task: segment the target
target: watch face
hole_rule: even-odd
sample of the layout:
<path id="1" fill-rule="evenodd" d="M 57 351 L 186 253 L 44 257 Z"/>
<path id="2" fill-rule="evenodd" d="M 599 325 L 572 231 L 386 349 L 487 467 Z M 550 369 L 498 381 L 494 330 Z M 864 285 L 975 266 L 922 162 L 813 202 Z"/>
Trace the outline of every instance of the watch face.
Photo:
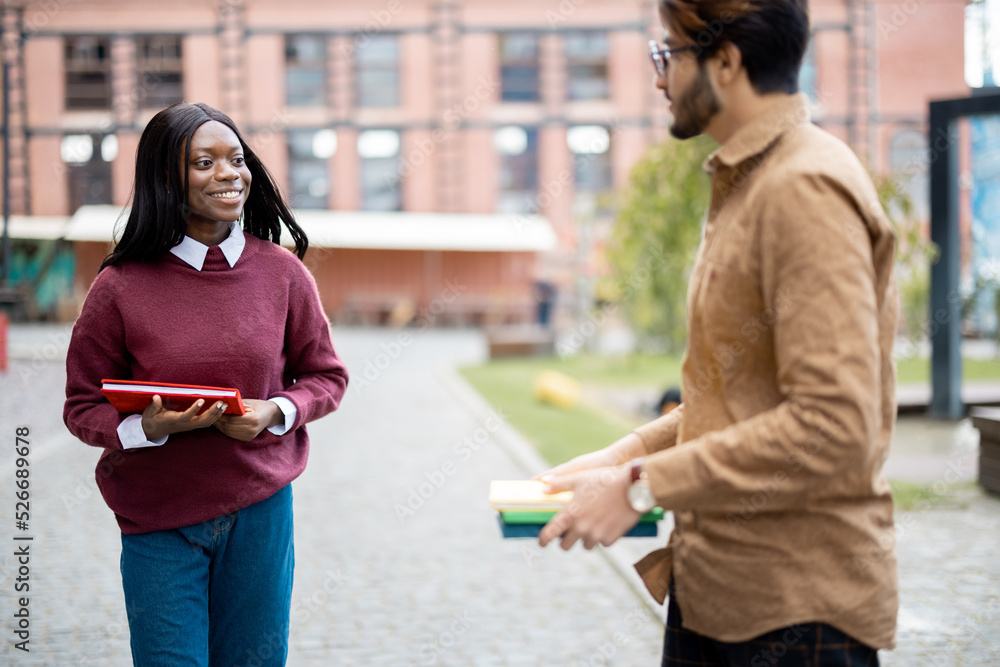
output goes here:
<path id="1" fill-rule="evenodd" d="M 642 513 L 650 512 L 656 505 L 656 501 L 651 491 L 647 480 L 638 480 L 629 487 L 628 492 L 628 497 L 631 505 L 635 511 Z"/>

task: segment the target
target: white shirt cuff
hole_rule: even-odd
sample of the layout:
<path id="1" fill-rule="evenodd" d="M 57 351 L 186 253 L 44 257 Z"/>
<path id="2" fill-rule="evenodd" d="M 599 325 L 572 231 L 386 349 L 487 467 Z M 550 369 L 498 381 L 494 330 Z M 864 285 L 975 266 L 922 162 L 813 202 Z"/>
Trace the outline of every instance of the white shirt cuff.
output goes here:
<path id="1" fill-rule="evenodd" d="M 268 399 L 277 405 L 284 415 L 285 419 L 284 423 L 276 426 L 268 427 L 268 431 L 275 435 L 281 436 L 288 432 L 291 428 L 295 420 L 297 413 L 297 409 L 293 403 L 288 399 L 284 397 L 275 397 Z"/>
<path id="2" fill-rule="evenodd" d="M 118 426 L 117 431 L 120 441 L 125 450 L 163 445 L 170 436 L 165 436 L 161 439 L 157 441 L 150 441 L 144 432 L 141 421 L 143 416 L 139 414 L 133 414 L 125 418 Z"/>

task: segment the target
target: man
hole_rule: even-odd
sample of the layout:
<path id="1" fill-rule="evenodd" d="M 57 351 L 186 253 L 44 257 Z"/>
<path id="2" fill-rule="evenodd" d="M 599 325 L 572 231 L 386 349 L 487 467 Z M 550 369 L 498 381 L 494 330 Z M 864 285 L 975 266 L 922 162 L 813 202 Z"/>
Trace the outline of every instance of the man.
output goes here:
<path id="1" fill-rule="evenodd" d="M 636 564 L 652 595 L 662 602 L 670 590 L 663 665 L 878 665 L 876 649 L 893 647 L 897 599 L 891 490 L 882 474 L 895 417 L 893 346 L 898 298 L 892 273 L 894 238 L 867 173 L 847 147 L 810 123 L 805 96 L 797 94 L 797 75 L 808 37 L 808 19 L 803 0 L 660 0 L 660 13 L 667 32 L 665 47 L 652 44 L 657 86 L 672 104 L 672 134 L 680 140 L 707 133 L 722 145 L 704 164 L 712 180 L 711 204 L 689 287 L 689 341 L 683 368 L 681 406 L 600 451 L 581 456 L 540 476 L 553 491 L 574 489 L 574 500 L 539 535 L 542 547 L 559 536 L 564 550 L 581 540 L 586 548 L 614 543 L 654 504 L 674 512 L 675 529 L 667 546 Z"/>

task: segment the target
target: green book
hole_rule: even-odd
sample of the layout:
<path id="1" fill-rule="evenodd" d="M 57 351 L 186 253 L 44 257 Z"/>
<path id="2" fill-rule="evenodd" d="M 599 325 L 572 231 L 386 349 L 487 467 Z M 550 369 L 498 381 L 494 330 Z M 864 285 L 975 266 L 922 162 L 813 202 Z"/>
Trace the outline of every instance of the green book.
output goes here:
<path id="1" fill-rule="evenodd" d="M 499 512 L 506 524 L 545 524 L 558 513 L 550 510 L 532 511 L 512 511 L 508 510 Z M 657 507 L 644 515 L 640 518 L 639 523 L 648 523 L 662 521 L 664 513 L 662 508 Z"/>
<path id="2" fill-rule="evenodd" d="M 545 524 L 535 523 L 506 523 L 502 514 L 498 513 L 497 517 L 503 539 L 526 538 L 537 538 Z M 623 537 L 653 537 L 658 535 L 658 525 L 655 521 L 645 522 L 640 521 L 627 532 Z"/>

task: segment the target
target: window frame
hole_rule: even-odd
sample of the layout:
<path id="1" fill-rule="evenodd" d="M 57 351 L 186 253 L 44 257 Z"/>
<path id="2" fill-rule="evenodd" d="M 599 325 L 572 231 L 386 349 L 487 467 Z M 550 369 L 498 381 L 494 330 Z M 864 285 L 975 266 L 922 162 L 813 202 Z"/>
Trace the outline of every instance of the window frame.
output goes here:
<path id="1" fill-rule="evenodd" d="M 610 48 L 607 32 L 593 30 L 581 30 L 566 33 L 563 38 L 566 63 L 566 101 L 608 100 L 611 96 L 611 84 L 609 75 L 608 60 Z M 579 52 L 572 53 L 571 43 L 578 39 L 580 44 Z M 597 51 L 592 47 L 598 41 L 603 42 L 603 51 Z M 588 85 L 602 89 L 596 93 L 586 92 Z M 601 86 L 593 86 L 596 81 L 601 81 Z M 593 72 L 600 72 L 596 76 Z"/>
<path id="2" fill-rule="evenodd" d="M 497 173 L 497 213 L 506 214 L 514 214 L 537 213 L 539 209 L 539 191 L 540 187 L 539 170 L 539 140 L 540 128 L 536 126 L 519 126 L 525 133 L 525 148 L 520 154 L 512 155 L 499 151 L 499 163 Z M 496 128 L 498 132 L 503 128 Z"/>
<path id="3" fill-rule="evenodd" d="M 285 36 L 285 58 L 284 62 L 285 100 L 287 105 L 293 107 L 307 107 L 326 106 L 329 101 L 329 87 L 328 83 L 329 67 L 329 44 L 325 35 L 313 33 L 289 33 Z M 322 55 L 315 59 L 297 63 L 292 61 L 294 41 L 314 40 L 320 44 Z M 307 75 L 305 78 L 312 80 L 312 84 L 306 83 L 292 85 L 292 79 L 296 74 Z M 319 91 L 311 94 L 302 91 Z"/>
<path id="4" fill-rule="evenodd" d="M 139 106 L 144 109 L 160 109 L 184 100 L 183 36 L 179 34 L 144 34 L 136 36 L 136 85 L 139 92 Z M 162 55 L 157 58 L 150 58 L 145 51 L 148 50 L 149 43 L 156 40 L 175 40 L 177 49 L 176 57 L 172 58 Z M 153 84 L 147 83 L 151 77 Z M 158 64 L 150 67 L 150 63 Z"/>
<path id="5" fill-rule="evenodd" d="M 294 209 L 311 210 L 326 210 L 330 208 L 332 189 L 332 181 L 328 159 L 315 156 L 312 146 L 317 134 L 326 128 L 295 128 L 286 130 L 285 139 L 288 162 L 288 191 L 290 203 Z M 326 188 L 324 195 L 315 195 L 308 191 L 308 186 L 314 178 L 307 178 L 305 191 L 299 187 L 298 176 L 309 176 L 310 172 L 314 174 L 322 173 Z M 298 142 L 292 136 L 310 137 L 308 141 Z M 302 151 L 300 147 L 306 143 L 310 146 L 308 151 Z"/>
<path id="6" fill-rule="evenodd" d="M 498 44 L 500 75 L 500 102 L 505 103 L 532 103 L 541 101 L 540 70 L 540 39 L 537 33 L 522 31 L 506 31 L 498 34 Z M 507 52 L 506 43 L 521 39 L 533 42 L 530 55 L 512 55 Z M 509 85 L 516 81 L 518 85 Z"/>
<path id="7" fill-rule="evenodd" d="M 111 110 L 113 97 L 112 84 L 111 40 L 107 35 L 66 35 L 63 40 L 63 61 L 65 73 L 64 107 L 66 111 L 78 111 Z M 88 74 L 92 77 L 101 77 L 104 81 L 85 81 Z M 96 94 L 86 94 L 82 91 L 96 90 L 103 87 L 103 92 Z M 96 50 L 98 57 L 93 59 L 90 54 Z M 93 40 L 93 45 L 85 44 L 89 40 Z M 84 45 L 90 48 L 79 48 Z"/>
<path id="8" fill-rule="evenodd" d="M 376 35 L 366 35 L 355 38 L 354 60 L 353 58 L 355 106 L 362 108 L 395 108 L 401 106 L 400 64 L 401 58 L 399 34 L 395 33 L 384 33 Z M 366 50 L 379 43 L 392 43 L 392 56 L 383 58 L 367 56 L 370 60 L 363 56 Z M 391 84 L 387 86 L 383 83 L 377 83 L 380 76 L 391 80 Z M 363 39 L 367 43 L 363 45 L 359 44 Z"/>

